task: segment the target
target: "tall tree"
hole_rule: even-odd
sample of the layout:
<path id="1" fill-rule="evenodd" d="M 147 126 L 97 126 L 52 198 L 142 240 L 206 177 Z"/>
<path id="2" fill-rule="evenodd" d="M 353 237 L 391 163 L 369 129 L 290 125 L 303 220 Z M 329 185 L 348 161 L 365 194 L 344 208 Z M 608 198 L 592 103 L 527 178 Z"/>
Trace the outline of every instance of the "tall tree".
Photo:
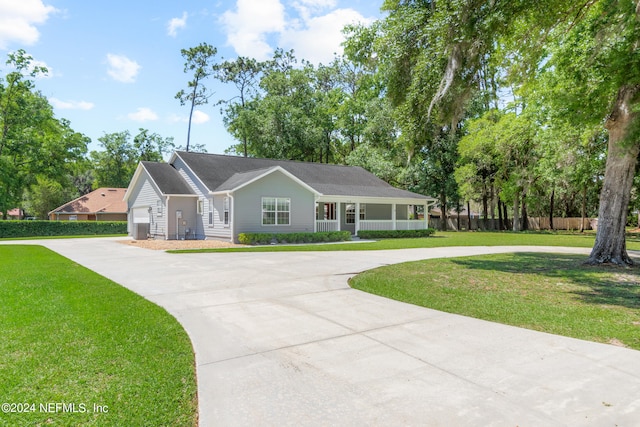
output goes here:
<path id="1" fill-rule="evenodd" d="M 140 128 L 138 134 L 133 139 L 133 146 L 137 153 L 137 157 L 138 161 L 146 161 L 163 162 L 163 156 L 171 152 L 174 146 L 172 137 L 164 138 L 156 133 L 150 133 L 150 131 L 146 129 Z"/>
<path id="2" fill-rule="evenodd" d="M 94 170 L 95 180 L 94 187 L 105 187 L 126 188 L 134 173 L 138 162 L 137 152 L 130 139 L 130 133 L 126 131 L 116 133 L 106 134 L 99 138 L 98 140 L 103 150 L 99 151 L 93 151 L 89 154 L 94 165 Z"/>
<path id="3" fill-rule="evenodd" d="M 466 99 L 469 88 L 477 87 L 478 73 L 489 58 L 509 59 L 509 71 L 523 81 L 535 78 L 544 65 L 553 66 L 558 73 L 574 83 L 574 114 L 594 120 L 605 120 L 609 135 L 609 146 L 605 176 L 600 201 L 599 222 L 596 242 L 589 259 L 591 263 L 631 264 L 626 252 L 625 233 L 626 214 L 640 145 L 640 127 L 638 109 L 640 102 L 640 4 L 633 0 L 542 0 L 535 2 L 520 0 L 505 2 L 478 0 L 447 1 L 386 0 L 383 7 L 391 13 L 385 20 L 397 34 L 398 43 L 406 45 L 396 57 L 396 83 L 401 87 L 408 82 L 426 81 L 418 87 L 422 90 L 420 105 L 428 104 L 427 116 L 457 111 Z"/>
<path id="4" fill-rule="evenodd" d="M 56 119 L 49 103 L 35 88 L 35 77 L 47 72 L 45 68 L 33 65 L 33 58 L 22 49 L 9 54 L 7 62 L 11 70 L 0 82 L 0 208 L 6 219 L 6 214 L 9 209 L 19 206 L 25 193 L 36 181 L 37 176 L 60 183 L 65 183 L 72 164 L 84 155 L 89 139 L 71 129 L 68 121 Z"/>
<path id="5" fill-rule="evenodd" d="M 173 147 L 173 138 L 164 138 L 157 134 L 141 128 L 132 141 L 129 131 L 117 132 L 103 135 L 98 140 L 102 150 L 90 152 L 90 156 L 93 166 L 94 183 L 92 187 L 109 187 L 126 188 L 131 180 L 139 161 L 148 161 L 163 162 L 163 155 L 170 152 Z"/>
<path id="6" fill-rule="evenodd" d="M 246 158 L 248 156 L 249 148 L 249 141 L 252 137 L 250 133 L 251 128 L 247 122 L 250 121 L 249 106 L 252 100 L 257 94 L 257 86 L 259 81 L 259 77 L 263 70 L 264 64 L 254 59 L 240 56 L 235 61 L 225 61 L 218 65 L 217 69 L 216 78 L 223 83 L 231 83 L 237 88 L 237 95 L 229 99 L 220 101 L 221 104 L 225 104 L 227 108 L 223 109 L 224 121 L 228 124 L 235 120 L 236 126 L 226 126 L 231 132 L 242 144 L 241 151 Z"/>
<path id="7" fill-rule="evenodd" d="M 190 108 L 188 123 L 188 131 L 187 136 L 186 151 L 189 151 L 190 145 L 191 126 L 195 106 L 207 104 L 209 99 L 213 94 L 204 85 L 204 80 L 215 73 L 216 68 L 214 62 L 214 58 L 217 53 L 217 49 L 206 43 L 202 43 L 195 47 L 187 49 L 181 49 L 181 54 L 185 60 L 184 68 L 184 72 L 193 76 L 193 79 L 189 81 L 187 90 L 181 90 L 176 94 L 175 98 L 179 100 L 181 105 L 189 104 Z"/>

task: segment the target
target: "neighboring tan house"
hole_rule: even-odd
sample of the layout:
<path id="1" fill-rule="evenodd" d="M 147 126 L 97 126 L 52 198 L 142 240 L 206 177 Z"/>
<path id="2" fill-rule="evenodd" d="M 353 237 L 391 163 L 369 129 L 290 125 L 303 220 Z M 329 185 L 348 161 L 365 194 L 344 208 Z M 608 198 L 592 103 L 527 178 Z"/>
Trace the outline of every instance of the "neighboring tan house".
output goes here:
<path id="1" fill-rule="evenodd" d="M 137 238 L 182 239 L 202 239 L 211 238 L 237 241 L 238 233 L 253 232 L 276 233 L 349 230 L 354 235 L 360 230 L 423 229 L 428 227 L 427 209 L 436 199 L 393 187 L 362 168 L 358 167 L 185 152 L 175 152 L 168 163 L 140 162 L 124 197 L 129 209 L 129 233 Z"/>
<path id="2" fill-rule="evenodd" d="M 75 199 L 59 207 L 48 214 L 50 220 L 117 221 L 127 221 L 127 203 L 123 200 L 125 195 L 126 189 L 122 188 L 100 188 L 85 195 Z"/>

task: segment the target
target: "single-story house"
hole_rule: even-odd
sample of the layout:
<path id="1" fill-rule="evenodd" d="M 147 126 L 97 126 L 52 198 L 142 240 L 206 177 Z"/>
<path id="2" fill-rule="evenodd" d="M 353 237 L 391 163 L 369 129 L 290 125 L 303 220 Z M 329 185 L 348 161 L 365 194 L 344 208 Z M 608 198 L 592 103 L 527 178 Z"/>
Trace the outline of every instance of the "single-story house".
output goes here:
<path id="1" fill-rule="evenodd" d="M 423 229 L 428 227 L 428 209 L 436 200 L 432 198 L 393 187 L 369 172 L 358 167 L 185 152 L 174 152 L 168 163 L 142 162 L 138 165 L 124 198 L 129 210 L 129 233 L 136 238 L 181 239 L 204 239 L 211 238 L 237 241 L 239 233 L 254 232 L 275 233 L 349 230 L 354 235 L 360 230 Z"/>
<path id="2" fill-rule="evenodd" d="M 122 188 L 100 188 L 73 200 L 51 211 L 48 215 L 50 220 L 78 220 L 101 221 L 127 221 L 127 205 L 124 199 L 126 189 Z"/>
<path id="3" fill-rule="evenodd" d="M 25 218 L 25 211 L 20 208 L 12 208 L 14 209 L 9 209 L 7 212 L 7 218 L 13 220 L 21 220 Z M 0 212 L 0 219 L 4 218 L 3 217 L 3 212 Z"/>

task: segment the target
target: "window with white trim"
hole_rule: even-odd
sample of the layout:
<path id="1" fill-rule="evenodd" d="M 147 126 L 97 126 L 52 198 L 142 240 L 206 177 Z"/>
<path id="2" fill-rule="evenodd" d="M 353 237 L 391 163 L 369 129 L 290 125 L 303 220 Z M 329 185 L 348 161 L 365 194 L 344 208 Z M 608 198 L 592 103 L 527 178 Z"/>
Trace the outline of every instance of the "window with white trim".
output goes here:
<path id="1" fill-rule="evenodd" d="M 355 224 L 356 206 L 355 204 L 347 204 L 345 210 L 345 224 Z M 360 204 L 359 215 L 359 220 L 365 220 L 366 216 L 366 204 Z"/>
<path id="2" fill-rule="evenodd" d="M 197 214 L 199 215 L 203 215 L 204 211 L 204 200 L 199 199 L 197 202 Z"/>
<path id="3" fill-rule="evenodd" d="M 289 198 L 262 197 L 262 225 L 290 225 L 290 208 L 291 202 Z"/>
<path id="4" fill-rule="evenodd" d="M 208 214 L 208 224 L 211 228 L 214 224 L 214 219 L 213 221 L 214 215 L 214 203 L 213 198 L 211 198 L 209 199 Z"/>
<path id="5" fill-rule="evenodd" d="M 223 221 L 225 226 L 228 226 L 230 221 L 230 200 L 229 196 L 224 198 L 223 207 Z"/>

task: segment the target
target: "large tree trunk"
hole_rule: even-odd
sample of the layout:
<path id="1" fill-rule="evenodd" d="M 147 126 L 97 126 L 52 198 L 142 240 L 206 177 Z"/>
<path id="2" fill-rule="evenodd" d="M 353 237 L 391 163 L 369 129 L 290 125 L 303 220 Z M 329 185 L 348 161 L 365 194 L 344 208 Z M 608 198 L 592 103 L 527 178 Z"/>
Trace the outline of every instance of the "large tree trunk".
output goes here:
<path id="1" fill-rule="evenodd" d="M 522 204 L 521 213 L 522 223 L 521 230 L 526 231 L 528 230 L 528 222 L 527 201 L 526 193 L 523 193 L 522 198 Z"/>
<path id="2" fill-rule="evenodd" d="M 509 224 L 508 213 L 508 208 L 506 203 L 504 202 L 502 203 L 503 213 L 503 218 L 504 222 L 505 230 L 507 230 L 510 228 Z"/>
<path id="3" fill-rule="evenodd" d="M 483 230 L 487 231 L 488 225 L 488 214 L 489 216 L 488 207 L 488 193 L 486 183 L 484 183 L 483 186 L 482 198 L 483 212 Z"/>
<path id="4" fill-rule="evenodd" d="M 587 186 L 585 185 L 582 190 L 582 194 L 581 213 L 581 223 L 580 232 L 583 233 L 585 228 L 586 213 L 587 193 Z"/>
<path id="5" fill-rule="evenodd" d="M 620 265 L 632 265 L 633 263 L 626 251 L 625 230 L 628 206 L 640 146 L 636 140 L 628 140 L 630 126 L 639 114 L 632 111 L 633 102 L 640 91 L 640 86 L 624 86 L 619 90 L 617 99 L 611 114 L 606 123 L 609 134 L 608 152 L 603 187 L 601 192 L 596 240 L 588 261 L 589 264 L 610 263 Z"/>
<path id="6" fill-rule="evenodd" d="M 492 221 L 491 222 L 491 230 L 495 230 L 496 229 L 495 225 L 496 223 L 495 210 L 495 193 L 493 183 L 490 188 L 491 194 L 490 198 L 491 202 L 490 201 L 491 217 Z"/>
<path id="7" fill-rule="evenodd" d="M 554 226 L 553 222 L 555 206 L 554 207 L 555 199 L 555 187 L 552 187 L 552 192 L 550 197 L 550 201 L 549 222 L 549 226 L 550 230 L 554 230 Z"/>
<path id="8" fill-rule="evenodd" d="M 519 214 L 520 194 L 517 190 L 514 195 L 513 208 L 513 218 L 512 231 L 516 232 L 520 231 L 520 219 Z"/>

